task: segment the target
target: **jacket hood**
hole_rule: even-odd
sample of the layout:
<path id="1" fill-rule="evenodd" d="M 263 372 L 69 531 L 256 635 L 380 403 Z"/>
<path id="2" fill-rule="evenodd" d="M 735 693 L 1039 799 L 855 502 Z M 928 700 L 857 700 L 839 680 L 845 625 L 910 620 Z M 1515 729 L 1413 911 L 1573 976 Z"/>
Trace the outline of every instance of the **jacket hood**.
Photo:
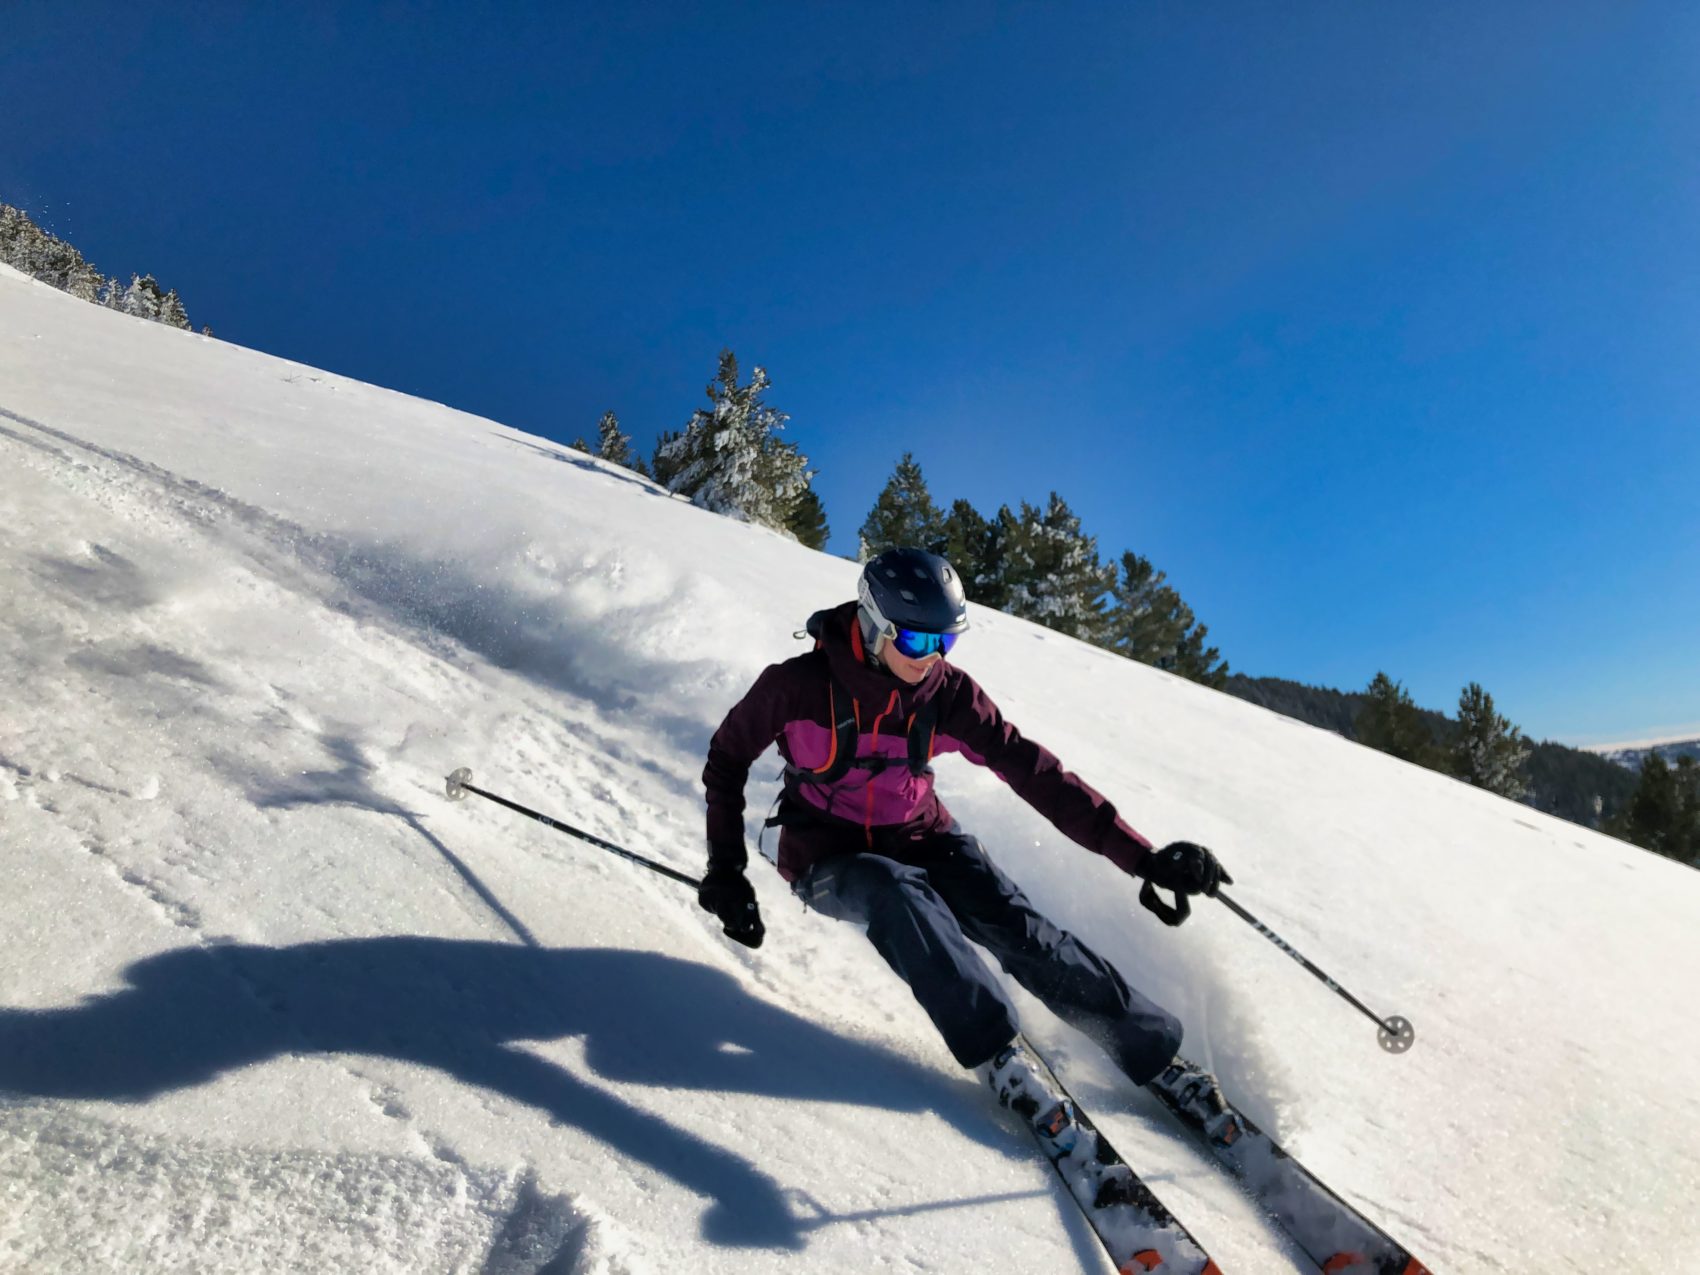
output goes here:
<path id="1" fill-rule="evenodd" d="M 864 702 L 884 702 L 893 689 L 899 690 L 905 708 L 912 709 L 939 694 L 947 679 L 948 662 L 943 659 L 933 661 L 921 682 L 911 686 L 883 668 L 875 667 L 866 661 L 857 616 L 858 602 L 851 601 L 819 611 L 809 618 L 806 628 L 826 652 L 833 673 L 843 685 Z"/>

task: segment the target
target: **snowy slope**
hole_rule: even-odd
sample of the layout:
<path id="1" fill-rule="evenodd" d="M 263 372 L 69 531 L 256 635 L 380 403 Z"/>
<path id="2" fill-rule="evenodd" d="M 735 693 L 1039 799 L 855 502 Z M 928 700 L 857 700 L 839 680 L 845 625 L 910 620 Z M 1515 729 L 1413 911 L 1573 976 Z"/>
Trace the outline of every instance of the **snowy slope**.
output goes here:
<path id="1" fill-rule="evenodd" d="M 77 302 L 0 267 L 0 1200 L 0 1270 L 615 1272 L 1103 1270 L 1089 1235 L 1011 1125 L 994 1115 L 857 932 L 802 911 L 769 870 L 755 872 L 770 935 L 757 953 L 728 944 L 682 888 L 479 801 L 446 803 L 441 777 L 464 763 L 481 783 L 689 871 L 701 870 L 701 753 L 718 718 L 813 608 L 850 596 L 856 568 L 679 502 L 632 476 L 479 418 Z M 1373 1028 L 1220 907 L 1171 932 L 1137 908 L 1134 884 L 1058 837 L 988 775 L 952 759 L 940 771 L 949 802 L 1034 897 L 1188 1022 L 1187 1047 L 1291 1147 L 1440 1271 L 1682 1270 L 1700 1238 L 1700 1030 L 1689 1011 L 1700 954 L 1700 874 L 1000 614 L 981 611 L 957 655 L 1020 724 L 1111 797 L 1154 840 L 1188 836 L 1216 846 L 1239 881 L 1236 897 L 1374 1006 L 1416 1023 L 1418 1046 L 1398 1059 L 1376 1049 Z M 1231 1272 L 1303 1269 L 1248 1205 L 1079 1039 L 1034 1009 L 1029 1022 L 1119 1144 Z M 775 788 L 765 761 L 753 783 L 751 831 Z"/>

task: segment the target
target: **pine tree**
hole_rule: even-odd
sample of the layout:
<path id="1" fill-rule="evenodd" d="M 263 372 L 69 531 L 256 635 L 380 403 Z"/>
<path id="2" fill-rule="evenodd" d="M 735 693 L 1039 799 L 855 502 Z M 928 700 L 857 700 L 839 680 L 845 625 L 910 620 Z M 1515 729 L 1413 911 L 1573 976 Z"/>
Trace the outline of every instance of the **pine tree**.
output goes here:
<path id="1" fill-rule="evenodd" d="M 1003 586 L 1002 537 L 999 526 L 987 521 L 966 499 L 957 499 L 943 520 L 941 530 L 943 542 L 941 551 L 961 576 L 970 599 L 997 610 L 1005 609 L 1006 593 Z M 1013 525 L 1013 517 L 1006 508 L 1000 512 Z"/>
<path id="2" fill-rule="evenodd" d="M 617 465 L 630 468 L 635 458 L 630 446 L 630 437 L 621 431 L 616 414 L 611 410 L 604 413 L 599 422 L 599 440 L 596 454 L 599 458 Z"/>
<path id="3" fill-rule="evenodd" d="M 1100 562 L 1095 538 L 1084 533 L 1079 519 L 1056 492 L 1052 492 L 1043 511 L 1023 501 L 1018 523 L 1004 550 L 1009 612 L 1077 638 L 1095 642 L 1102 634 L 1106 594 L 1115 586 L 1114 571 Z"/>
<path id="4" fill-rule="evenodd" d="M 100 272 L 91 265 L 80 258 L 68 276 L 65 290 L 78 299 L 92 303 L 98 303 L 103 282 Z"/>
<path id="5" fill-rule="evenodd" d="M 787 528 L 798 541 L 807 547 L 818 550 L 824 550 L 830 537 L 830 531 L 824 507 L 813 487 L 806 488 L 799 498 L 787 524 Z"/>
<path id="6" fill-rule="evenodd" d="M 1384 672 L 1377 672 L 1365 693 L 1367 700 L 1354 721 L 1354 731 L 1359 742 L 1409 762 L 1430 765 L 1434 762 L 1432 737 L 1420 711 L 1407 691 Z"/>
<path id="7" fill-rule="evenodd" d="M 1678 832 L 1672 843 L 1680 860 L 1693 866 L 1700 867 L 1700 764 L 1693 756 L 1685 755 L 1678 758 L 1674 768 L 1675 780 L 1679 795 L 1679 817 Z"/>
<path id="8" fill-rule="evenodd" d="M 770 382 L 765 369 L 757 366 L 748 385 L 740 385 L 736 356 L 727 349 L 721 353 L 718 375 L 706 390 L 712 408 L 696 410 L 683 433 L 657 447 L 656 471 L 668 470 L 668 489 L 686 495 L 701 507 L 784 531 L 812 477 L 805 458 L 795 446 L 776 438 L 788 418 L 762 401 Z"/>
<path id="9" fill-rule="evenodd" d="M 930 548 L 943 539 L 945 532 L 944 519 L 931 498 L 920 467 L 910 452 L 904 452 L 859 532 L 859 554 L 862 561 L 899 546 Z"/>
<path id="10" fill-rule="evenodd" d="M 673 458 L 682 435 L 681 431 L 663 431 L 658 436 L 652 453 L 650 465 L 651 475 L 654 481 L 663 486 L 671 489 L 671 481 L 677 471 L 677 466 Z"/>
<path id="11" fill-rule="evenodd" d="M 158 321 L 169 326 L 185 330 L 190 329 L 190 323 L 184 307 L 176 291 L 172 289 L 166 293 L 161 302 Z"/>
<path id="12" fill-rule="evenodd" d="M 127 289 L 115 278 L 107 278 L 72 245 L 41 229 L 21 210 L 0 202 L 0 261 L 79 299 L 181 328 L 190 326 L 182 302 L 174 290 L 162 293 L 153 276 L 135 276 Z"/>
<path id="13" fill-rule="evenodd" d="M 152 321 L 159 321 L 164 298 L 155 279 L 150 275 L 140 276 L 132 275 L 132 281 L 125 293 L 122 308 L 125 313 Z"/>
<path id="14" fill-rule="evenodd" d="M 1194 612 L 1149 560 L 1130 551 L 1123 554 L 1118 569 L 1112 566 L 1110 598 L 1098 643 L 1125 656 L 1217 689 L 1225 688 L 1230 670 L 1217 648 L 1206 645 L 1208 626 L 1198 623 Z"/>
<path id="15" fill-rule="evenodd" d="M 572 449 L 588 455 L 592 454 L 591 448 L 586 439 L 581 436 L 579 436 L 568 446 Z"/>
<path id="16" fill-rule="evenodd" d="M 1172 670 L 1178 675 L 1216 690 L 1225 689 L 1230 672 L 1227 662 L 1222 659 L 1218 647 L 1206 646 L 1207 626 L 1194 620 L 1191 609 L 1182 603 L 1188 627 L 1177 649 Z"/>
<path id="17" fill-rule="evenodd" d="M 1700 767 L 1691 756 L 1679 757 L 1674 767 L 1655 751 L 1643 758 L 1638 784 L 1627 808 L 1607 827 L 1615 834 L 1659 855 L 1700 867 Z"/>
<path id="18" fill-rule="evenodd" d="M 1515 801 L 1528 793 L 1521 769 L 1531 751 L 1518 728 L 1496 712 L 1491 697 L 1478 683 L 1471 683 L 1461 692 L 1458 716 L 1459 733 L 1452 750 L 1451 761 L 1454 775 L 1475 786 Z"/>
<path id="19" fill-rule="evenodd" d="M 825 511 L 811 485 L 817 471 L 807 469 L 807 460 L 794 443 L 770 436 L 761 449 L 755 472 L 756 490 L 774 493 L 767 517 L 773 520 L 763 523 L 801 539 L 797 529 L 803 526 L 812 535 L 826 531 Z M 824 548 L 824 538 L 821 543 L 809 547 Z"/>
<path id="20" fill-rule="evenodd" d="M 1176 591 L 1165 583 L 1166 575 L 1141 555 L 1128 551 L 1121 556 L 1117 582 L 1112 592 L 1103 645 L 1133 660 L 1171 670 L 1187 629 L 1191 614 Z"/>

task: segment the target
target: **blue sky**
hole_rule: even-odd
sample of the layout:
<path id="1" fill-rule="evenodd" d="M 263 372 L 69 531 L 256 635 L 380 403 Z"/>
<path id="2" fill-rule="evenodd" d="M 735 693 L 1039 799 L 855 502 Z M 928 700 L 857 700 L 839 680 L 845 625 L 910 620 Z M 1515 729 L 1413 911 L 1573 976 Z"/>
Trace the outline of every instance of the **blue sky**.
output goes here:
<path id="1" fill-rule="evenodd" d="M 1353 689 L 1384 668 L 1427 706 L 1449 709 L 1474 679 L 1531 735 L 1588 743 L 1700 728 L 1700 9 L 1576 1 L 1553 4 L 468 6 L 239 6 L 7 5 L 0 65 L 0 199 L 23 206 L 110 273 L 151 271 L 222 337 L 570 440 L 612 408 L 642 445 L 688 419 L 724 345 L 768 368 L 844 552 L 900 452 L 914 451 L 941 502 L 963 495 L 986 511 L 1060 491 L 1111 557 L 1134 548 L 1170 574 L 1236 670 Z"/>

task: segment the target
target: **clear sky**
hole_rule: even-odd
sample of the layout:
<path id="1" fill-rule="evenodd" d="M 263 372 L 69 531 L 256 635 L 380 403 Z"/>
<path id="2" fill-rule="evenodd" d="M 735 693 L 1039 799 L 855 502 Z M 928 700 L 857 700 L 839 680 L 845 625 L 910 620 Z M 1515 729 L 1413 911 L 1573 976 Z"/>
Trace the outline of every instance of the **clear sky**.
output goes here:
<path id="1" fill-rule="evenodd" d="M 1110 558 L 1134 548 L 1168 572 L 1236 670 L 1356 689 L 1384 668 L 1427 706 L 1449 710 L 1474 679 L 1531 735 L 1585 743 L 1700 730 L 1700 9 L 1690 3 L 913 5 L 87 5 L 62 1 L 0 9 L 0 199 L 25 208 L 109 273 L 152 272 L 222 337 L 570 440 L 612 408 L 643 447 L 698 406 L 722 345 L 771 372 L 770 403 L 791 415 L 843 553 L 901 451 L 913 450 L 940 502 L 966 496 L 984 511 L 1061 492 Z"/>

